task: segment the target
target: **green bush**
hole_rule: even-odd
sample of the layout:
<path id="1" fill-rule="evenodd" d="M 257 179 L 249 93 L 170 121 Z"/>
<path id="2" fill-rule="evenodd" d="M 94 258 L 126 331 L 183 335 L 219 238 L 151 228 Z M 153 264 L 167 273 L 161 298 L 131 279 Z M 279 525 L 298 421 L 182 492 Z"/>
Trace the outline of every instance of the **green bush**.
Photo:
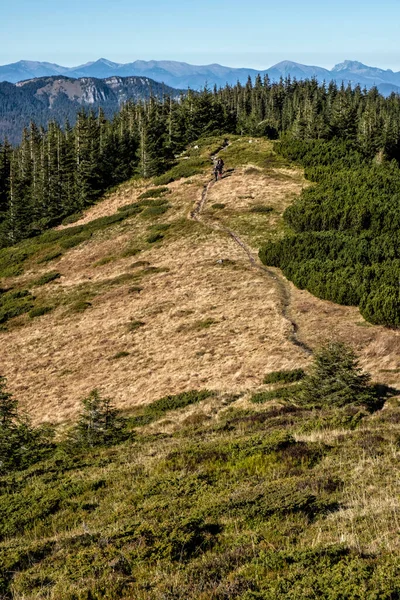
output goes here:
<path id="1" fill-rule="evenodd" d="M 99 260 L 95 262 L 93 266 L 96 267 L 102 266 L 110 263 L 116 260 L 116 257 L 111 255 L 110 256 L 106 256 Z"/>
<path id="2" fill-rule="evenodd" d="M 128 331 L 132 332 L 136 331 L 142 327 L 146 325 L 145 324 L 143 321 L 137 320 L 132 319 L 129 323 L 128 326 Z"/>
<path id="3" fill-rule="evenodd" d="M 71 309 L 70 307 L 71 312 L 80 313 L 85 311 L 93 305 L 88 301 L 80 300 L 71 305 Z"/>
<path id="4" fill-rule="evenodd" d="M 377 404 L 377 397 L 376 392 L 370 384 L 370 375 L 362 372 L 355 355 L 351 348 L 340 342 L 330 342 L 315 353 L 314 360 L 309 373 L 302 383 L 301 400 L 308 405 L 338 407 L 345 406 L 349 404 L 362 405 L 372 409 Z"/>
<path id="5" fill-rule="evenodd" d="M 18 469 L 24 469 L 47 456 L 54 448 L 52 441 L 53 435 L 53 430 L 48 426 L 43 426 L 36 429 L 32 427 L 28 418 L 19 412 L 18 403 L 6 389 L 6 379 L 0 375 L 0 475 Z M 0 521 L 5 512 L 0 509 Z"/>
<path id="6" fill-rule="evenodd" d="M 300 161 L 306 168 L 306 176 L 317 184 L 305 188 L 299 198 L 285 210 L 284 217 L 287 227 L 285 236 L 278 240 L 268 242 L 260 251 L 260 257 L 264 264 L 281 268 L 286 277 L 301 289 L 306 289 L 317 297 L 341 304 L 359 306 L 364 317 L 372 323 L 397 328 L 400 324 L 400 300 L 397 283 L 400 278 L 400 220 L 398 208 L 398 198 L 400 194 L 400 170 L 397 164 L 386 162 L 379 164 L 363 157 L 351 142 L 337 141 L 299 141 L 286 139 L 277 146 L 285 155 Z"/>
<path id="7" fill-rule="evenodd" d="M 129 217 L 130 215 L 139 214 L 143 209 L 143 205 L 139 203 L 135 202 L 127 205 L 124 205 L 118 208 L 118 212 L 122 212 L 126 217 L 125 213 L 129 213 Z"/>
<path id="8" fill-rule="evenodd" d="M 300 392 L 301 387 L 297 385 L 292 386 L 282 387 L 272 390 L 259 392 L 252 395 L 250 401 L 254 403 L 263 403 L 268 402 L 275 399 L 280 399 L 287 400 L 296 399 Z"/>
<path id="9" fill-rule="evenodd" d="M 273 207 L 264 205 L 255 205 L 250 208 L 250 212 L 255 213 L 269 213 L 274 211 Z"/>
<path id="10" fill-rule="evenodd" d="M 91 233 L 90 232 L 86 232 L 81 234 L 72 236 L 65 239 L 60 240 L 60 246 L 64 249 L 70 249 L 86 241 L 91 237 Z"/>
<path id="11" fill-rule="evenodd" d="M 37 260 L 38 265 L 39 264 L 46 263 L 61 257 L 62 253 L 60 249 L 57 249 L 53 251 L 47 254 L 46 254 Z"/>
<path id="12" fill-rule="evenodd" d="M 208 398 L 212 397 L 215 393 L 208 390 L 194 390 L 174 395 L 169 395 L 162 398 L 145 407 L 138 410 L 136 415 L 132 416 L 129 421 L 132 426 L 139 426 L 148 424 L 163 417 L 168 411 L 183 409 L 190 405 L 199 403 Z"/>
<path id="13" fill-rule="evenodd" d="M 80 219 L 82 218 L 83 214 L 82 212 L 79 212 L 72 214 L 64 218 L 62 222 L 63 225 L 68 225 L 72 224 L 76 222 Z"/>
<path id="14" fill-rule="evenodd" d="M 207 158 L 199 157 L 192 157 L 194 158 L 184 159 L 164 174 L 154 178 L 153 182 L 156 185 L 165 185 L 179 179 L 192 177 L 192 176 L 203 173 L 205 167 L 209 166 L 209 161 Z"/>
<path id="15" fill-rule="evenodd" d="M 160 241 L 164 239 L 164 235 L 162 233 L 158 232 L 154 232 L 146 238 L 146 242 L 150 244 Z"/>
<path id="16" fill-rule="evenodd" d="M 264 384 L 285 383 L 290 383 L 299 381 L 305 377 L 305 371 L 302 369 L 295 369 L 291 370 L 284 370 L 272 372 L 265 376 L 263 382 Z"/>
<path id="17" fill-rule="evenodd" d="M 35 297 L 27 290 L 22 290 L 18 291 L 12 291 L 0 293 L 0 324 L 4 324 L 9 320 L 28 312 L 33 308 Z"/>
<path id="18" fill-rule="evenodd" d="M 226 205 L 222 203 L 215 203 L 211 205 L 211 208 L 216 209 L 224 209 Z"/>
<path id="19" fill-rule="evenodd" d="M 156 187 L 147 190 L 144 192 L 139 196 L 139 200 L 141 200 L 151 198 L 158 198 L 167 194 L 171 193 L 171 192 L 168 187 Z"/>
<path id="20" fill-rule="evenodd" d="M 125 351 L 121 351 L 112 356 L 112 360 L 117 360 L 123 358 L 124 358 L 130 355 L 130 353 Z"/>
<path id="21" fill-rule="evenodd" d="M 163 204 L 161 205 L 151 205 L 146 208 L 145 208 L 141 214 L 142 217 L 147 218 L 157 217 L 162 215 L 166 213 L 170 207 L 171 206 L 167 204 Z"/>

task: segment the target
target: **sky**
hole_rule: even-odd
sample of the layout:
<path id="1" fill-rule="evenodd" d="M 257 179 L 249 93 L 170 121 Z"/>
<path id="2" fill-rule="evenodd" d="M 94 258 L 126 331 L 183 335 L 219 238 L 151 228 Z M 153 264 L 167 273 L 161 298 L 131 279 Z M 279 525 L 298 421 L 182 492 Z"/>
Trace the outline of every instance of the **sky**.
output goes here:
<path id="1" fill-rule="evenodd" d="M 332 0 L 328 2 L 312 0 L 96 0 L 3 0 L 0 12 L 0 64 L 8 64 L 22 59 L 53 62 L 65 66 L 75 66 L 103 57 L 116 62 L 131 62 L 138 59 L 175 60 L 198 64 L 220 63 L 229 66 L 265 69 L 282 60 L 288 60 L 329 68 L 345 59 L 358 60 L 372 66 L 400 70 L 400 0 Z"/>

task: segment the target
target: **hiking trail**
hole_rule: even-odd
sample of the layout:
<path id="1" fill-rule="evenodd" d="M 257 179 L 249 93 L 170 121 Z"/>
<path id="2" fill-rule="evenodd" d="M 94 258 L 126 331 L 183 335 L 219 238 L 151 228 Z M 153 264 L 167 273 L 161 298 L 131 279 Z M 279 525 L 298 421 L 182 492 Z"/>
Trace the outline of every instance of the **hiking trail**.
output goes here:
<path id="1" fill-rule="evenodd" d="M 260 263 L 258 258 L 255 257 L 250 247 L 241 239 L 237 233 L 220 223 L 206 219 L 202 215 L 203 211 L 207 202 L 209 192 L 212 187 L 218 183 L 220 184 L 224 177 L 218 182 L 211 180 L 205 185 L 202 191 L 201 198 L 196 202 L 194 207 L 189 214 L 190 219 L 196 221 L 213 230 L 223 232 L 232 238 L 235 243 L 242 249 L 247 256 L 252 268 L 256 269 L 273 280 L 278 289 L 281 300 L 281 310 L 283 318 L 289 323 L 290 329 L 288 337 L 289 341 L 303 350 L 306 354 L 310 355 L 313 353 L 311 348 L 300 339 L 298 335 L 298 326 L 290 314 L 291 296 L 289 286 L 282 276 L 277 272 L 273 271 Z"/>

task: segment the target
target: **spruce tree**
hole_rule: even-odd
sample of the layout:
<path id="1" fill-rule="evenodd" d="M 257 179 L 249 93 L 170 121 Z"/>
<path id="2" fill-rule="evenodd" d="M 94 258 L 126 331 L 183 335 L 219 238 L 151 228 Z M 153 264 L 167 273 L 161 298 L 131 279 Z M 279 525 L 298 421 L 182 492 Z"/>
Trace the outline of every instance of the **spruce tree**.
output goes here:
<path id="1" fill-rule="evenodd" d="M 94 389 L 82 402 L 83 408 L 76 426 L 71 432 L 70 439 L 74 445 L 92 447 L 102 445 L 110 445 L 125 439 L 126 435 L 125 424 L 125 420 L 119 416 L 110 399 L 106 398 L 102 398 L 98 390 Z"/>
<path id="2" fill-rule="evenodd" d="M 302 400 L 308 404 L 319 406 L 341 407 L 349 404 L 364 405 L 371 408 L 377 400 L 370 382 L 370 375 L 362 372 L 355 354 L 351 348 L 340 342 L 330 342 L 316 352 L 310 374 L 304 379 L 302 389 Z"/>

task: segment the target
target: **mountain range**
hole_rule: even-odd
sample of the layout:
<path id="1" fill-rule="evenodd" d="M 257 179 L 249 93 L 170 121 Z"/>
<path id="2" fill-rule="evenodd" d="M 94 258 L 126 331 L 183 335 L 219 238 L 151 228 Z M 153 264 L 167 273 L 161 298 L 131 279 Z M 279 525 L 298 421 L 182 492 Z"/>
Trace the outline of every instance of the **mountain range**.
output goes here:
<path id="1" fill-rule="evenodd" d="M 30 121 L 34 121 L 38 125 L 46 126 L 51 119 L 63 124 L 67 120 L 73 125 L 80 107 L 97 109 L 101 107 L 107 117 L 111 117 L 125 101 L 145 99 L 152 95 L 160 97 L 167 94 L 174 98 L 179 97 L 182 92 L 146 77 L 124 77 L 114 76 L 103 79 L 88 77 L 76 79 L 58 75 L 29 79 L 15 84 L 7 82 L 0 82 L 0 141 L 7 137 L 11 143 L 18 143 L 21 139 L 23 128 L 29 126 Z"/>
<path id="2" fill-rule="evenodd" d="M 147 77 L 175 88 L 186 88 L 199 89 L 205 86 L 223 86 L 227 84 L 245 83 L 249 75 L 253 78 L 259 73 L 263 76 L 267 73 L 272 81 L 289 76 L 299 79 L 314 77 L 319 81 L 359 84 L 368 88 L 376 85 L 383 94 L 387 95 L 393 92 L 400 92 L 400 72 L 395 72 L 365 65 L 360 62 L 347 60 L 334 66 L 331 70 L 316 66 L 309 66 L 290 61 L 283 61 L 264 70 L 257 70 L 249 68 L 232 68 L 215 64 L 199 66 L 173 61 L 145 61 L 139 60 L 125 64 L 113 62 L 103 58 L 94 62 L 90 62 L 76 67 L 65 67 L 52 63 L 23 60 L 0 67 L 0 80 L 15 83 L 28 79 L 62 75 L 72 78 L 94 77 L 102 79 L 114 76 L 123 77 L 138 76 Z"/>

